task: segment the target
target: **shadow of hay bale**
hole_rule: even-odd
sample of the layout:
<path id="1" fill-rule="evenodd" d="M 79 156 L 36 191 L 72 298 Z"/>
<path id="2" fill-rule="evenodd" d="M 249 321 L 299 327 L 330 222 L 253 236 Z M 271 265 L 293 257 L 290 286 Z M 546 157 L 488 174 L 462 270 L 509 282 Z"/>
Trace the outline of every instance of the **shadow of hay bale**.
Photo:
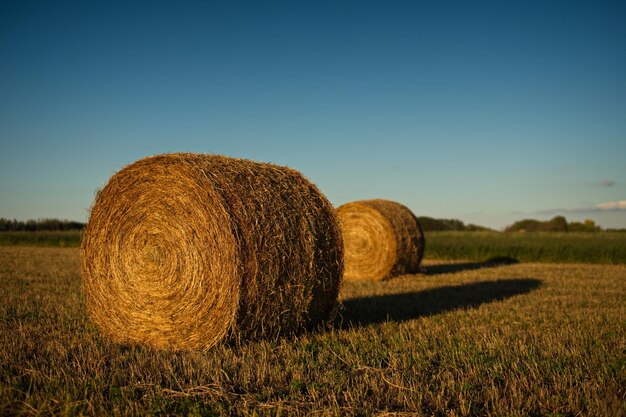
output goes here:
<path id="1" fill-rule="evenodd" d="M 432 265 L 422 268 L 421 272 L 428 275 L 447 274 L 479 269 L 518 264 L 519 260 L 509 257 L 494 257 L 481 262 L 474 262 L 458 263 L 446 264 Z"/>
<path id="2" fill-rule="evenodd" d="M 525 294 L 540 287 L 542 281 L 532 278 L 524 278 L 481 282 L 454 286 L 446 286 L 415 292 L 356 298 L 343 301 L 343 307 L 337 320 L 338 327 L 345 328 L 364 326 L 390 321 L 401 322 L 448 312 L 453 310 L 475 308 L 483 304 L 506 299 L 518 295 Z"/>

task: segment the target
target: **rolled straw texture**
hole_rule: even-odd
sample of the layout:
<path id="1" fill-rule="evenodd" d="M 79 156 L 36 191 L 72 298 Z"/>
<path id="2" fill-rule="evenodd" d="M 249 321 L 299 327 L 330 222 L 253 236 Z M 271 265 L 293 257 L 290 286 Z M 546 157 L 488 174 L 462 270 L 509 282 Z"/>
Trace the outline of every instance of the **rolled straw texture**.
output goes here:
<path id="1" fill-rule="evenodd" d="M 413 273 L 417 272 L 424 253 L 425 241 L 422 227 L 413 213 L 404 205 L 388 200 L 377 199 L 352 202 L 341 206 L 337 210 L 343 234 L 345 252 L 344 261 L 345 265 L 344 280 L 383 280 L 397 275 Z"/>
<path id="2" fill-rule="evenodd" d="M 117 342 L 142 344 L 173 350 L 206 349 L 225 338 L 273 337 L 317 326 L 332 319 L 335 313 L 343 266 L 343 248 L 340 231 L 334 209 L 318 189 L 297 171 L 284 167 L 215 155 L 181 153 L 154 156 L 137 161 L 113 175 L 96 197 L 81 245 L 83 284 L 88 312 L 101 331 Z"/>

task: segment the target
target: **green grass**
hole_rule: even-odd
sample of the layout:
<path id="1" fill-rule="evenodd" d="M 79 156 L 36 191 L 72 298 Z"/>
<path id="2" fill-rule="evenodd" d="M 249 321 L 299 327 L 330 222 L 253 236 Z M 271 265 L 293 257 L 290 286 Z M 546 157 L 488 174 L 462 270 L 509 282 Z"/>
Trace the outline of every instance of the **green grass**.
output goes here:
<path id="1" fill-rule="evenodd" d="M 520 264 L 474 269 L 471 265 L 427 260 L 428 274 L 404 276 L 383 282 L 345 283 L 340 294 L 344 307 L 334 329 L 287 339 L 221 344 L 206 352 L 164 352 L 138 346 L 119 346 L 102 337 L 86 316 L 80 284 L 78 249 L 5 247 L 0 250 L 0 415 L 157 415 L 269 415 L 348 415 L 523 416 L 626 415 L 626 303 L 626 265 Z"/>
<path id="2" fill-rule="evenodd" d="M 9 232 L 0 232 L 0 246 L 28 246 L 51 247 L 79 247 L 82 231 L 41 231 L 37 232 L 19 231 L 11 231 Z"/>
<path id="3" fill-rule="evenodd" d="M 522 262 L 557 262 L 621 264 L 626 263 L 626 233 L 614 232 L 584 233 L 558 233 L 554 232 L 534 233 L 469 232 L 448 231 L 444 232 L 426 232 L 426 257 L 433 259 L 459 259 L 481 261 L 496 257 L 512 258 Z M 0 232 L 0 246 L 13 246 L 76 247 L 80 245 L 81 231 L 65 231 L 63 232 Z"/>
<path id="4" fill-rule="evenodd" d="M 567 262 L 621 264 L 626 263 L 626 233 L 614 232 L 584 233 L 559 233 L 555 232 L 521 233 L 481 232 L 428 232 L 426 236 L 426 248 L 425 257 L 435 259 L 462 259 L 479 261 L 496 257 L 502 257 L 513 258 L 522 262 Z"/>

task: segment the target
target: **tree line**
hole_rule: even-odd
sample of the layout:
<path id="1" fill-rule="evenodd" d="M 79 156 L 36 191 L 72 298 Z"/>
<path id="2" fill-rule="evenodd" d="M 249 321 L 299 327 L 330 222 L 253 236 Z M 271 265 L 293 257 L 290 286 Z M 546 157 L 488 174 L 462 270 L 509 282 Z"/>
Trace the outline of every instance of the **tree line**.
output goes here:
<path id="1" fill-rule="evenodd" d="M 42 219 L 22 221 L 0 218 L 0 232 L 5 231 L 27 231 L 31 232 L 42 231 L 58 231 L 81 230 L 85 227 L 85 223 L 74 221 L 54 219 Z"/>
<path id="2" fill-rule="evenodd" d="M 603 230 L 593 222 L 595 221 L 589 219 L 582 222 L 569 222 L 562 216 L 557 216 L 549 220 L 543 221 L 532 219 L 520 220 L 505 228 L 504 232 L 595 232 Z M 0 232 L 7 231 L 54 231 L 81 230 L 85 227 L 85 223 L 74 221 L 54 219 L 42 219 L 22 221 L 0 218 Z M 456 219 L 440 219 L 424 216 L 417 217 L 424 231 L 488 231 L 492 229 L 472 224 L 466 224 L 460 220 Z"/>
<path id="3" fill-rule="evenodd" d="M 483 231 L 492 230 L 485 227 L 472 224 L 465 224 L 461 220 L 455 219 L 438 219 L 425 216 L 421 216 L 417 218 L 424 231 Z"/>
<path id="4" fill-rule="evenodd" d="M 595 224 L 593 220 L 588 219 L 583 222 L 568 222 L 564 216 L 556 216 L 548 221 L 543 221 L 532 219 L 526 219 L 515 222 L 504 229 L 505 232 L 597 232 L 602 231 L 601 227 Z M 485 227 L 472 224 L 465 224 L 461 221 L 457 219 L 437 219 L 425 216 L 417 217 L 424 231 L 487 231 L 492 230 Z"/>
<path id="5" fill-rule="evenodd" d="M 548 221 L 542 221 L 531 219 L 520 220 L 505 228 L 505 232 L 595 232 L 603 230 L 592 220 L 588 219 L 583 222 L 569 222 L 562 216 L 556 216 Z"/>

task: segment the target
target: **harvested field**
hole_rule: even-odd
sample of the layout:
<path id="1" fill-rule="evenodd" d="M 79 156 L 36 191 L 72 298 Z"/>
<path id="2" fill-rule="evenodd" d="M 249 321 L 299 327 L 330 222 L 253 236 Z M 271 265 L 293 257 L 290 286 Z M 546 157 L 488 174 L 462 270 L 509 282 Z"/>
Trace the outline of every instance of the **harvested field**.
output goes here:
<path id="1" fill-rule="evenodd" d="M 172 352 L 113 344 L 88 319 L 80 286 L 78 248 L 0 247 L 0 415 L 281 415 L 389 415 L 407 413 L 414 415 L 625 415 L 626 375 L 624 348 L 626 340 L 626 265 L 610 265 L 522 263 L 503 265 L 425 260 L 426 274 L 402 276 L 383 282 L 345 282 L 340 294 L 344 307 L 334 329 L 269 341 L 220 343 L 208 352 Z"/>

